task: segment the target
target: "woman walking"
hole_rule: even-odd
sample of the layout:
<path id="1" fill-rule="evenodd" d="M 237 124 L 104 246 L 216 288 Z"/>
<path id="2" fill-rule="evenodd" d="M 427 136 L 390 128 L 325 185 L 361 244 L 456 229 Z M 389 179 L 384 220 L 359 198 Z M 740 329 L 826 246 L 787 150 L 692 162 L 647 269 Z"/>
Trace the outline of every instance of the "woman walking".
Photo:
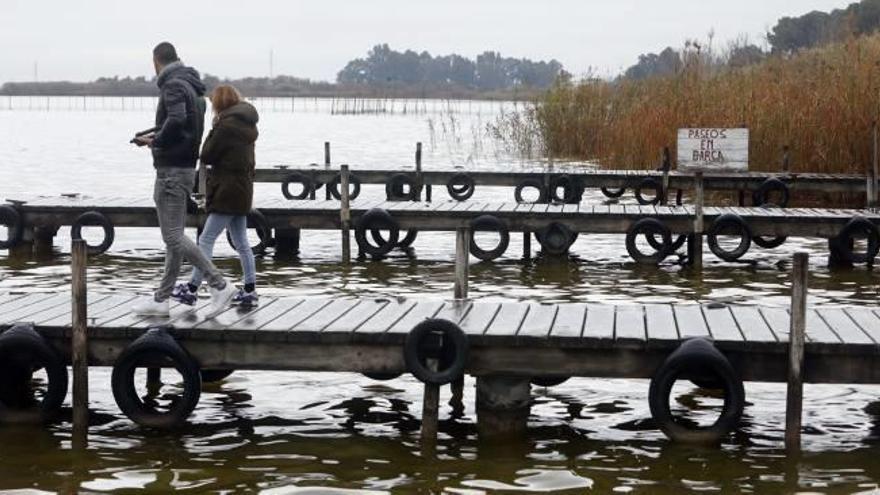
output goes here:
<path id="1" fill-rule="evenodd" d="M 255 288 L 256 280 L 254 256 L 247 237 L 247 216 L 252 207 L 255 160 L 255 143 L 258 136 L 257 123 L 259 119 L 256 109 L 242 99 L 241 94 L 232 85 L 220 85 L 212 91 L 211 99 L 214 115 L 213 126 L 203 146 L 200 157 L 202 162 L 210 166 L 207 184 L 206 205 L 209 215 L 197 244 L 209 260 L 212 256 L 215 241 L 224 229 L 228 231 L 240 258 L 244 276 L 244 287 L 234 295 L 232 302 L 242 306 L 257 306 L 258 298 Z M 203 273 L 196 267 L 188 284 L 178 284 L 171 297 L 182 303 L 192 305 L 196 302 L 198 289 L 202 281 Z"/>

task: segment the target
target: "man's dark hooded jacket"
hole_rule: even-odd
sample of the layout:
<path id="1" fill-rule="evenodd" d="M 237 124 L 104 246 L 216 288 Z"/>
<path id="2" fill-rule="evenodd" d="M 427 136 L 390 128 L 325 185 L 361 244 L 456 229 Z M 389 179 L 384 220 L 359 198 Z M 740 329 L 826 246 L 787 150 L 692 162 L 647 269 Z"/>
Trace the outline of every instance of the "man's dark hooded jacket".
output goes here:
<path id="1" fill-rule="evenodd" d="M 253 184 L 255 169 L 255 145 L 258 135 L 257 125 L 259 118 L 256 109 L 248 102 L 240 102 L 219 113 L 213 128 L 209 133 L 202 150 L 201 157 L 202 162 L 211 166 L 207 188 L 207 212 L 237 215 L 247 215 L 251 210 L 253 195 Z"/>
<path id="2" fill-rule="evenodd" d="M 160 73 L 157 80 L 160 91 L 155 124 L 158 129 L 154 138 L 152 150 L 155 168 L 173 167 L 182 168 L 194 168 L 197 162 L 200 146 L 204 131 L 204 118 L 206 106 L 204 96 L 206 89 L 197 71 L 177 61 L 165 67 Z"/>

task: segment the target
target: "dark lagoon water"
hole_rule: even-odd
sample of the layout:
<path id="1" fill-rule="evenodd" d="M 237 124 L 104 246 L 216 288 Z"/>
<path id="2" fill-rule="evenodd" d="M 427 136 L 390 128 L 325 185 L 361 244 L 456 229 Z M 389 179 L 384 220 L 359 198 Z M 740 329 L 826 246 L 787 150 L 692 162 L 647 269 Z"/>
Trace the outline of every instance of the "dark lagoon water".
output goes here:
<path id="1" fill-rule="evenodd" d="M 453 417 L 448 407 L 442 410 L 437 459 L 422 458 L 418 437 L 422 387 L 411 376 L 378 383 L 355 374 L 239 372 L 220 384 L 206 387 L 189 429 L 172 435 L 143 431 L 119 413 L 109 389 L 109 370 L 94 369 L 91 376 L 92 426 L 88 452 L 71 452 L 69 410 L 51 427 L 0 427 L 0 490 L 118 492 L 331 493 L 447 493 L 468 494 L 505 492 L 636 493 L 880 493 L 880 386 L 806 385 L 804 454 L 792 458 L 783 451 L 785 389 L 782 384 L 746 384 L 748 404 L 743 424 L 720 448 L 702 449 L 671 444 L 651 425 L 646 381 L 574 379 L 552 389 L 534 388 L 528 439 L 501 445 L 483 445 L 476 439 L 473 380 L 466 380 L 464 417 Z M 521 237 L 515 236 L 504 259 L 471 265 L 471 297 L 498 300 L 629 302 L 730 302 L 785 306 L 789 303 L 788 273 L 793 252 L 811 252 L 810 304 L 876 305 L 880 289 L 877 273 L 866 269 L 829 271 L 825 241 L 794 238 L 777 250 L 749 252 L 743 263 L 725 264 L 706 253 L 703 273 L 694 273 L 671 259 L 658 269 L 636 266 L 625 255 L 622 235 L 580 236 L 567 260 L 536 257 L 522 262 Z M 323 141 L 331 141 L 333 162 L 359 167 L 412 166 L 415 141 L 424 142 L 424 168 L 512 169 L 544 164 L 515 156 L 484 131 L 500 112 L 517 111 L 513 104 L 478 102 L 385 102 L 386 114 L 335 115 L 332 100 L 257 100 L 262 116 L 258 160 L 261 165 L 323 162 Z M 150 126 L 152 99 L 0 98 L 0 193 L 4 195 L 77 193 L 134 197 L 150 195 L 152 172 L 147 154 L 126 144 L 133 131 Z M 411 254 L 396 254 L 388 260 L 341 266 L 337 233 L 303 232 L 300 257 L 292 261 L 258 260 L 260 292 L 273 295 L 452 296 L 454 236 L 443 232 L 420 235 Z M 147 293 L 161 271 L 162 253 L 158 231 L 151 229 L 120 229 L 111 252 L 94 260 L 88 272 L 91 291 L 132 290 Z M 13 259 L 0 251 L 0 293 L 69 290 L 68 232 L 60 231 L 54 255 L 39 259 Z M 224 271 L 239 276 L 234 252 L 221 242 L 217 253 Z M 511 190 L 482 188 L 474 198 L 510 200 Z M 278 185 L 259 185 L 260 197 L 280 197 Z M 367 187 L 363 198 L 380 197 L 383 191 Z M 584 201 L 603 202 L 602 195 L 590 191 Z M 554 164 L 563 168 L 590 164 Z"/>

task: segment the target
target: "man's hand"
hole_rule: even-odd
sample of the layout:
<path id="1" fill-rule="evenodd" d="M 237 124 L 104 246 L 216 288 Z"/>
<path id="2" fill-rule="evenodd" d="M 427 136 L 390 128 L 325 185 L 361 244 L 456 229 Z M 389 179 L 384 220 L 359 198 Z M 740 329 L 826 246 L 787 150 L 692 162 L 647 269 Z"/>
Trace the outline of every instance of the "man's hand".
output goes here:
<path id="1" fill-rule="evenodd" d="M 145 147 L 143 146 L 152 147 L 154 135 L 150 134 L 150 135 L 139 136 L 134 139 L 134 143 L 139 147 Z"/>

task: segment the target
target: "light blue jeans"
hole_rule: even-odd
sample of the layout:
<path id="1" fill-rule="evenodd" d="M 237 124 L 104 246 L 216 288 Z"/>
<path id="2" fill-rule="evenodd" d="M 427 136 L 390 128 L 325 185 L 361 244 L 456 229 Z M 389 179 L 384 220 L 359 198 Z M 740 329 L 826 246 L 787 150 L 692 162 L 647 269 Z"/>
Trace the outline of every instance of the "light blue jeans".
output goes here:
<path id="1" fill-rule="evenodd" d="M 244 284 L 256 284 L 255 259 L 247 237 L 247 215 L 232 215 L 216 213 L 210 213 L 198 241 L 199 247 L 206 258 L 211 259 L 213 255 L 214 244 L 217 238 L 224 230 L 228 230 L 239 256 L 244 275 Z M 196 286 L 201 284 L 203 276 L 202 272 L 197 266 L 193 271 L 190 283 Z"/>

